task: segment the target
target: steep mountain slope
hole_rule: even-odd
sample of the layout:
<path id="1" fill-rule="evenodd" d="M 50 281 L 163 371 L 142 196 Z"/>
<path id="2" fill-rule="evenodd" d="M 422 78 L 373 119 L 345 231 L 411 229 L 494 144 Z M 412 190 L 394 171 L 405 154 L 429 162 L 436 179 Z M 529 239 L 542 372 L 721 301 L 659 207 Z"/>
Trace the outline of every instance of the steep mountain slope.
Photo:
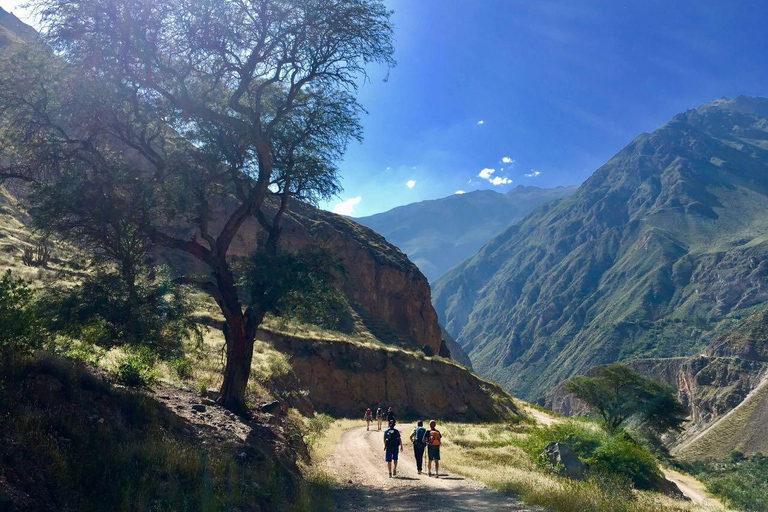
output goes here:
<path id="1" fill-rule="evenodd" d="M 545 204 L 489 242 L 480 252 L 439 279 L 434 288 L 434 303 L 444 326 L 468 352 L 476 369 L 527 399 L 538 397 L 566 378 L 598 364 L 641 357 L 668 357 L 694 354 L 736 317 L 764 307 L 768 292 L 768 99 L 740 97 L 720 100 L 678 115 L 654 133 L 642 134 L 597 171 L 573 195 L 560 202 Z"/>
<path id="2" fill-rule="evenodd" d="M 482 246 L 501 231 L 519 220 L 540 204 L 567 196 L 576 190 L 577 186 L 561 187 L 546 189 L 533 186 L 519 186 L 504 194 L 489 190 L 482 190 L 401 206 L 380 214 L 354 219 L 358 222 L 373 229 L 406 253 L 427 277 L 432 282 L 460 262 L 476 253 Z"/>
<path id="3" fill-rule="evenodd" d="M 20 21 L 15 15 L 0 8 L 0 54 L 22 42 L 27 41 L 32 41 L 38 38 L 38 34 L 34 29 Z"/>

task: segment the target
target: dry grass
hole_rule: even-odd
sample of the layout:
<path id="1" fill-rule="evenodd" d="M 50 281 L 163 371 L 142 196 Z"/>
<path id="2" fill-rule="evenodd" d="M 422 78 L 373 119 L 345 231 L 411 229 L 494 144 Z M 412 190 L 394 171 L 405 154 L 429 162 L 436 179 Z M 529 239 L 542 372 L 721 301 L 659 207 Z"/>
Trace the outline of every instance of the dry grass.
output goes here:
<path id="1" fill-rule="evenodd" d="M 448 423 L 443 426 L 444 444 L 442 465 L 446 470 L 478 480 L 500 491 L 519 495 L 527 504 L 543 506 L 557 512 L 652 512 L 671 511 L 698 512 L 724 510 L 719 508 L 708 508 L 688 502 L 672 499 L 657 493 L 634 491 L 629 492 L 610 483 L 593 481 L 577 482 L 556 475 L 536 463 L 520 446 L 530 431 L 538 427 L 530 424 L 516 425 L 473 425 Z"/>

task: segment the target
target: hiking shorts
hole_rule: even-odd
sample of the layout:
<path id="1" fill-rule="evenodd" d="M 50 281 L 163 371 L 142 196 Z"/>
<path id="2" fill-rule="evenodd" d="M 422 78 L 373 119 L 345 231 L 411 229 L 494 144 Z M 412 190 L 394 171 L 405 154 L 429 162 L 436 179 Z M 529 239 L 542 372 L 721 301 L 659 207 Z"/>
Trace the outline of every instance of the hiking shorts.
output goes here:
<path id="1" fill-rule="evenodd" d="M 438 445 L 436 446 L 430 445 L 426 448 L 428 448 L 428 459 L 431 460 L 435 460 L 439 461 L 440 459 L 440 446 Z"/>
<path id="2" fill-rule="evenodd" d="M 398 459 L 399 448 L 392 449 L 387 448 L 386 451 L 386 462 L 397 461 Z"/>

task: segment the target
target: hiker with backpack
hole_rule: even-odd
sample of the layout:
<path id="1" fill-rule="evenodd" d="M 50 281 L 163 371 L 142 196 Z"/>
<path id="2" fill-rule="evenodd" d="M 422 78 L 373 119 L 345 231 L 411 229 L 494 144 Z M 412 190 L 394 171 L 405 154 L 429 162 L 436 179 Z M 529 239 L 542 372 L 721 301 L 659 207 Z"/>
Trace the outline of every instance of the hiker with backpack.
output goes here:
<path id="1" fill-rule="evenodd" d="M 370 427 L 370 425 L 373 420 L 372 414 L 372 410 L 369 408 L 367 408 L 364 417 L 364 421 L 365 419 L 367 427 L 366 430 L 368 431 Z"/>
<path id="2" fill-rule="evenodd" d="M 391 422 L 395 421 L 395 417 L 394 412 L 392 406 L 388 407 L 387 415 L 387 419 L 388 423 Z"/>
<path id="3" fill-rule="evenodd" d="M 384 434 L 384 447 L 386 455 L 386 461 L 388 466 L 390 478 L 397 475 L 398 453 L 403 451 L 403 445 L 400 432 L 395 427 L 395 420 L 389 422 L 389 429 L 386 430 Z"/>
<path id="4" fill-rule="evenodd" d="M 382 428 L 382 424 L 384 417 L 384 413 L 381 407 L 378 407 L 376 413 L 376 418 L 378 425 L 378 429 L 380 432 Z"/>
<path id="5" fill-rule="evenodd" d="M 410 437 L 412 443 L 414 448 L 414 456 L 415 456 L 418 474 L 422 474 L 424 452 L 427 445 L 426 441 L 427 431 L 423 426 L 423 421 L 418 421 L 417 425 Z"/>
<path id="6" fill-rule="evenodd" d="M 427 433 L 427 437 L 428 467 L 428 475 L 432 477 L 432 473 L 431 469 L 433 460 L 435 463 L 435 477 L 439 479 L 439 468 L 441 439 L 442 437 L 440 431 L 436 429 L 436 421 L 433 419 L 430 423 L 430 429 Z"/>

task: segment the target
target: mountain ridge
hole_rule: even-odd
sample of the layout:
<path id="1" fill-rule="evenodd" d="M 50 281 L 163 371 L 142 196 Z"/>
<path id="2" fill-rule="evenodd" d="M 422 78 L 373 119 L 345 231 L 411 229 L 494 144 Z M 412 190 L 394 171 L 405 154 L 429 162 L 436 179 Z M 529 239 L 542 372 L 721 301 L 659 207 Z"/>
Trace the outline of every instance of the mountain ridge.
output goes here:
<path id="1" fill-rule="evenodd" d="M 768 298 L 768 267 L 762 262 L 768 250 L 768 169 L 768 120 L 760 114 L 768 111 L 768 99 L 740 97 L 721 99 L 678 115 L 654 132 L 641 134 L 598 170 L 575 193 L 559 202 L 542 205 L 520 222 L 501 233 L 474 255 L 438 280 L 434 286 L 433 301 L 444 326 L 470 354 L 476 370 L 529 399 L 536 398 L 566 378 L 598 364 L 631 358 L 685 356 L 696 352 L 738 312 L 761 306 Z"/>
<path id="2" fill-rule="evenodd" d="M 400 206 L 384 212 L 354 219 L 359 223 L 372 228 L 406 253 L 431 282 L 454 266 L 475 253 L 494 236 L 542 203 L 566 197 L 576 190 L 577 186 L 562 186 L 548 189 L 535 186 L 518 186 L 503 194 L 492 190 L 479 190 Z"/>

